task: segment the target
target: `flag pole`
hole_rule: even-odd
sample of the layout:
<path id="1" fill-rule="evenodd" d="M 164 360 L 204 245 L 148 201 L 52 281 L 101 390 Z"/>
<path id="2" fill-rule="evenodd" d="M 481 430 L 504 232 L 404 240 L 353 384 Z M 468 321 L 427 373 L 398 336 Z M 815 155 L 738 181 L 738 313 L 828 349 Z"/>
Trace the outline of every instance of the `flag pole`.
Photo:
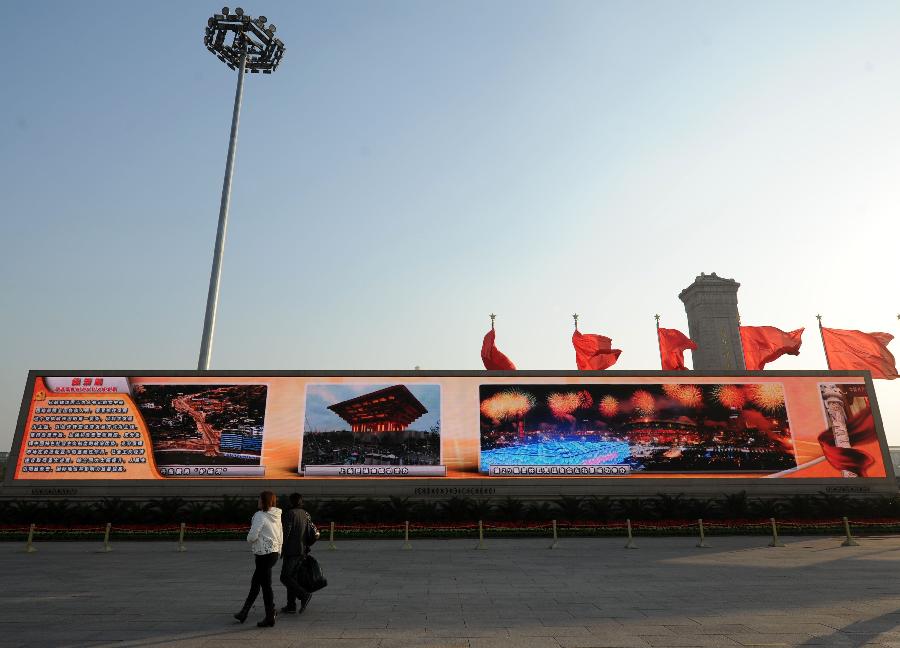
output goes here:
<path id="1" fill-rule="evenodd" d="M 491 330 L 494 330 L 494 327 L 496 315 L 493 313 L 490 314 L 491 324 Z"/>
<path id="2" fill-rule="evenodd" d="M 572 315 L 572 316 L 574 320 L 575 331 L 578 331 L 578 317 L 579 317 L 577 313 L 576 313 Z M 900 316 L 897 317 L 900 318 Z"/>
<path id="3" fill-rule="evenodd" d="M 819 314 L 816 315 L 817 320 L 824 351 L 825 352 L 826 362 L 828 369 L 831 370 L 831 365 L 826 343 L 825 342 L 824 333 L 822 323 L 822 316 Z"/>
<path id="4" fill-rule="evenodd" d="M 660 319 L 660 314 L 655 314 L 654 316 L 656 324 L 656 331 L 659 353 L 660 357 L 661 369 L 664 369 L 663 362 L 663 354 L 662 350 L 660 337 L 659 332 L 660 327 L 659 323 Z"/>

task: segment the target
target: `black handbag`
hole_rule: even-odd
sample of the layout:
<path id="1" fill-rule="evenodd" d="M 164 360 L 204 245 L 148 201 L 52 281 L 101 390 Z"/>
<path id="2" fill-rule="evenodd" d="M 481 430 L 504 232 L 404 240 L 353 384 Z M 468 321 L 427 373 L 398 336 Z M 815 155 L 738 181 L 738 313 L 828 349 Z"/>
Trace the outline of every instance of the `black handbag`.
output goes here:
<path id="1" fill-rule="evenodd" d="M 300 564 L 298 570 L 298 580 L 302 588 L 308 592 L 315 592 L 327 586 L 327 580 L 317 560 L 312 555 L 307 555 Z"/>
<path id="2" fill-rule="evenodd" d="M 310 517 L 308 513 L 306 514 L 307 520 L 307 524 L 303 540 L 304 546 L 307 548 L 311 547 L 319 538 L 320 534 Z"/>

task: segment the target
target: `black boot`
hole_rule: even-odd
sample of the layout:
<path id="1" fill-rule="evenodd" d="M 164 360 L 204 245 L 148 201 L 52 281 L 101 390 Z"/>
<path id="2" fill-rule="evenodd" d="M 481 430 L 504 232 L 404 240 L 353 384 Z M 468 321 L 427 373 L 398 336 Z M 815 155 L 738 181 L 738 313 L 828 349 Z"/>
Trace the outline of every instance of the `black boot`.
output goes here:
<path id="1" fill-rule="evenodd" d="M 286 605 L 280 609 L 280 613 L 295 613 L 297 610 L 296 603 L 293 601 L 288 601 Z"/>
<path id="2" fill-rule="evenodd" d="M 248 615 L 252 605 L 246 605 L 238 612 L 234 614 L 234 618 L 238 620 L 240 623 L 244 623 Z"/>
<path id="3" fill-rule="evenodd" d="M 257 623 L 257 627 L 273 627 L 275 624 L 276 611 L 274 605 L 271 608 L 267 607 L 266 610 L 266 614 L 265 618 L 261 621 Z"/>

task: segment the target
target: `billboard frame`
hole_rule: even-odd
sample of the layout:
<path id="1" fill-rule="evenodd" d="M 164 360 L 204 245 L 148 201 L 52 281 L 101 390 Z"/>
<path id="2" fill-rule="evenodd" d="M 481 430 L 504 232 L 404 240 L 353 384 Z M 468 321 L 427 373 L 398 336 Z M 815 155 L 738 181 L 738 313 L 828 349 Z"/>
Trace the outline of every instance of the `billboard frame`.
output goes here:
<path id="1" fill-rule="evenodd" d="M 308 378 L 439 378 L 443 377 L 538 378 L 679 378 L 686 382 L 693 378 L 809 377 L 826 379 L 863 378 L 868 392 L 875 395 L 874 383 L 870 371 L 788 370 L 757 371 L 543 370 L 491 371 L 479 370 L 275 370 L 29 370 L 0 496 L 6 498 L 60 498 L 95 499 L 112 496 L 140 498 L 171 496 L 204 499 L 226 495 L 253 495 L 263 485 L 278 492 L 302 489 L 304 496 L 319 499 L 354 497 L 386 498 L 393 495 L 407 496 L 413 499 L 455 496 L 489 498 L 512 496 L 522 499 L 552 499 L 563 495 L 629 497 L 653 496 L 662 492 L 717 496 L 730 492 L 747 491 L 749 495 L 760 497 L 821 493 L 855 495 L 897 494 L 898 489 L 877 398 L 872 399 L 872 413 L 886 474 L 884 478 L 845 479 L 841 478 L 721 478 L 717 479 L 652 477 L 639 480 L 595 478 L 557 478 L 489 477 L 455 480 L 451 478 L 345 479 L 305 477 L 301 480 L 193 478 L 175 481 L 161 480 L 105 479 L 81 480 L 74 479 L 42 480 L 14 478 L 23 448 L 26 424 L 35 381 L 38 377 L 245 378 L 287 377 Z"/>

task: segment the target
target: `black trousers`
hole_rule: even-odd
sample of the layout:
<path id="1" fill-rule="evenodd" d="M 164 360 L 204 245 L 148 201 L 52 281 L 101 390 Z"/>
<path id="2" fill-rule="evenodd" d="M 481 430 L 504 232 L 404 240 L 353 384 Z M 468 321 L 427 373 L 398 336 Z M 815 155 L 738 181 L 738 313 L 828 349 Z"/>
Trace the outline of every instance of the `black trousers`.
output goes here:
<path id="1" fill-rule="evenodd" d="M 279 557 L 279 553 L 271 553 L 263 555 L 255 555 L 255 569 L 251 581 L 251 585 L 249 593 L 245 603 L 245 608 L 250 608 L 255 601 L 261 589 L 266 610 L 270 610 L 274 609 L 274 597 L 272 587 L 272 569 L 277 562 Z"/>
<path id="2" fill-rule="evenodd" d="M 300 563 L 302 563 L 304 557 L 300 555 L 283 557 L 280 580 L 287 590 L 287 602 L 290 607 L 296 605 L 296 599 L 308 594 L 302 587 L 297 579 Z"/>

